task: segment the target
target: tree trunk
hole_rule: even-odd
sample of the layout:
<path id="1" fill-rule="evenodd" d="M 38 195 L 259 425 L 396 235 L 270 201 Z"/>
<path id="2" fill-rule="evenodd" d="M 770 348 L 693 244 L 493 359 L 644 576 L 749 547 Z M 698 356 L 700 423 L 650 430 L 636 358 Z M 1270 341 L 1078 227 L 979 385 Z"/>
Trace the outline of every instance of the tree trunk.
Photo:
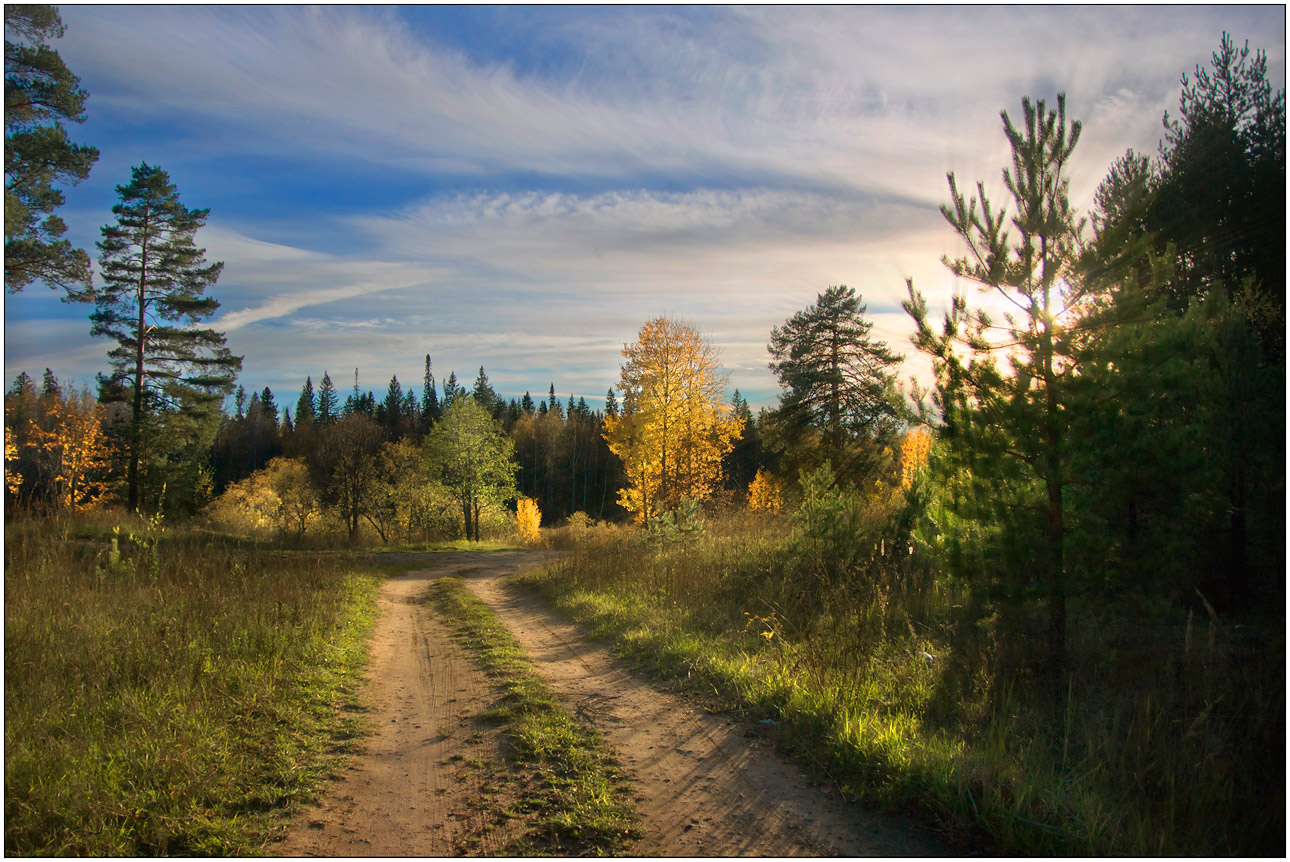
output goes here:
<path id="1" fill-rule="evenodd" d="M 1237 462 L 1230 497 L 1231 510 L 1229 526 L 1229 543 L 1227 581 L 1229 600 L 1239 607 L 1244 605 L 1249 597 L 1249 577 L 1247 560 L 1245 454 L 1243 447 L 1238 450 Z"/>
<path id="2" fill-rule="evenodd" d="M 1050 623 L 1049 656 L 1051 666 L 1056 670 L 1064 666 L 1065 656 L 1066 626 L 1066 588 L 1064 567 L 1062 487 L 1059 482 L 1049 481 L 1047 485 L 1048 495 L 1048 539 L 1050 547 L 1048 564 L 1050 568 Z"/>
<path id="3" fill-rule="evenodd" d="M 381 539 L 383 544 L 388 544 L 388 540 L 386 532 L 379 522 L 370 515 L 365 515 L 366 520 L 376 529 Z"/>
<path id="4" fill-rule="evenodd" d="M 140 450 L 142 443 L 142 397 L 144 381 L 144 367 L 146 328 L 146 299 L 148 219 L 145 213 L 144 235 L 141 246 L 141 271 L 137 298 L 138 310 L 135 374 L 132 411 L 132 425 L 130 439 L 130 455 L 127 474 L 128 490 L 128 510 L 137 513 L 140 502 Z"/>
<path id="5" fill-rule="evenodd" d="M 1063 479 L 1060 417 L 1056 375 L 1054 371 L 1054 348 L 1052 324 L 1049 317 L 1050 291 L 1045 287 L 1041 347 L 1041 367 L 1045 392 L 1044 432 L 1046 445 L 1045 482 L 1047 491 L 1048 531 L 1049 602 L 1050 607 L 1049 658 L 1050 669 L 1056 674 L 1065 666 L 1066 618 L 1066 596 L 1067 588 L 1064 564 L 1064 517 L 1062 493 Z M 1047 282 L 1047 238 L 1041 238 L 1041 247 L 1044 261 L 1045 284 Z"/>
<path id="6" fill-rule="evenodd" d="M 829 423 L 829 447 L 835 470 L 841 470 L 841 415 L 839 386 L 840 380 L 839 334 L 836 329 L 832 332 L 831 343 L 831 349 Z"/>

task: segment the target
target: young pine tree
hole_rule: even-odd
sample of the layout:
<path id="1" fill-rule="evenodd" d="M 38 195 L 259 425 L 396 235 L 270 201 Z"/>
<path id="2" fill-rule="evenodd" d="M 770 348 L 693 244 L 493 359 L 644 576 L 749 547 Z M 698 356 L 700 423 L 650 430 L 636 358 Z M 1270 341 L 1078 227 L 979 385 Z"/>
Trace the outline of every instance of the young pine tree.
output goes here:
<path id="1" fill-rule="evenodd" d="M 955 294 L 940 333 L 928 323 L 926 302 L 908 281 L 909 298 L 903 305 L 916 322 L 915 345 L 933 358 L 948 444 L 965 470 L 980 485 L 968 496 L 979 504 L 997 507 L 985 518 L 1000 519 L 1035 510 L 1043 513 L 1038 523 L 1013 521 L 1005 526 L 1015 548 L 1026 548 L 1028 560 L 1012 560 L 1016 581 L 1024 581 L 1037 569 L 1049 609 L 1049 659 L 1054 669 L 1064 662 L 1066 634 L 1065 486 L 1070 482 L 1068 441 L 1070 388 L 1077 373 L 1078 307 L 1085 297 L 1079 262 L 1083 253 L 1082 225 L 1069 205 L 1066 165 L 1079 138 L 1081 123 L 1066 121 L 1064 95 L 1059 95 L 1055 112 L 1023 98 L 1023 127 L 1016 127 L 1005 110 L 1001 115 L 1013 163 L 1002 175 L 1015 214 L 1009 220 L 1005 206 L 995 211 L 978 182 L 979 201 L 959 193 L 953 172 L 948 175 L 952 206 L 942 206 L 942 213 L 968 248 L 965 257 L 944 260 L 953 273 L 1008 303 L 1010 311 L 1000 323 L 983 310 L 969 312 L 966 296 Z M 1032 530 L 1039 533 L 1032 549 L 1024 535 Z M 1010 369 L 999 370 L 998 357 L 1005 357 Z M 1029 499 L 1035 483 L 1041 499 Z M 1015 242 L 1005 225 L 1016 231 Z"/>

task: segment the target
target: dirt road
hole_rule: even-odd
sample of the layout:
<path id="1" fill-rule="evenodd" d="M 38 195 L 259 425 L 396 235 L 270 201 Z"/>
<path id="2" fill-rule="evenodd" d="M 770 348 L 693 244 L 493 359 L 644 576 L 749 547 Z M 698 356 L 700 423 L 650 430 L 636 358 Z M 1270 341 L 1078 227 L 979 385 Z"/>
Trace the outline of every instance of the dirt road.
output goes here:
<path id="1" fill-rule="evenodd" d="M 329 789 L 323 804 L 301 813 L 273 852 L 287 856 L 450 856 L 465 852 L 487 854 L 507 834 L 505 829 L 490 830 L 479 820 L 487 815 L 471 804 L 489 791 L 489 772 L 480 764 L 501 762 L 504 746 L 498 730 L 478 718 L 496 699 L 486 679 L 422 599 L 431 580 L 467 565 L 477 554 L 432 555 L 437 566 L 386 581 L 379 599 L 381 614 L 371 641 L 371 655 L 365 699 L 371 706 L 375 733 Z"/>
<path id="2" fill-rule="evenodd" d="M 677 696 L 657 690 L 622 667 L 603 646 L 583 641 L 577 628 L 559 620 L 537 598 L 505 588 L 504 578 L 538 555 L 516 554 L 435 554 L 398 560 L 419 567 L 388 582 L 382 596 L 382 615 L 373 638 L 369 698 L 374 707 L 378 731 L 320 807 L 303 813 L 277 851 L 285 855 L 440 855 L 486 853 L 512 831 L 503 823 L 483 823 L 470 806 L 472 796 L 491 791 L 488 769 L 462 770 L 468 762 L 502 762 L 505 742 L 477 717 L 494 700 L 484 678 L 419 599 L 433 578 L 457 573 L 516 636 L 541 674 L 575 713 L 599 727 L 628 775 L 640 817 L 641 838 L 630 852 L 636 855 L 692 856 L 945 855 L 945 848 L 897 818 L 850 805 L 811 781 L 797 766 L 779 757 L 758 726 L 704 713 Z"/>

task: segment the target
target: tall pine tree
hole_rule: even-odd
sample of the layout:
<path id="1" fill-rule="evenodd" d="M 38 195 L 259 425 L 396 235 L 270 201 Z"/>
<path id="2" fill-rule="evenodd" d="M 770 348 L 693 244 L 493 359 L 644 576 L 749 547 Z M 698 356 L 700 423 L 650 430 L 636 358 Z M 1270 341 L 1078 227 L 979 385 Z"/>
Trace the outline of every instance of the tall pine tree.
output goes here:
<path id="1" fill-rule="evenodd" d="M 46 40 L 63 36 L 64 27 L 56 7 L 46 5 L 5 4 L 5 288 L 14 293 L 33 281 L 42 280 L 50 287 L 63 286 L 74 298 L 87 299 L 91 280 L 90 256 L 63 238 L 67 227 L 53 211 L 64 203 L 64 195 L 54 184 L 60 181 L 74 185 L 85 179 L 99 155 L 95 148 L 70 142 L 64 123 L 84 121 L 86 92 Z"/>
<path id="2" fill-rule="evenodd" d="M 425 357 L 425 367 L 420 414 L 421 433 L 427 433 L 434 423 L 440 416 L 440 406 L 433 373 L 431 357 L 428 353 Z"/>
<path id="3" fill-rule="evenodd" d="M 214 314 L 220 304 L 204 292 L 216 282 L 224 264 L 205 262 L 205 251 L 194 244 L 195 233 L 205 222 L 209 211 L 183 207 L 176 188 L 162 169 L 143 164 L 133 169 L 131 183 L 116 187 L 122 201 L 112 208 L 118 222 L 103 227 L 99 250 L 104 285 L 96 292 L 91 335 L 111 338 L 118 344 L 108 352 L 114 371 L 105 380 L 105 391 L 123 389 L 129 400 L 127 503 L 135 511 L 141 501 L 141 470 L 149 443 L 155 439 L 155 420 L 162 411 L 199 420 L 215 414 L 223 397 L 230 392 L 242 360 L 229 352 L 222 333 L 194 326 Z"/>
<path id="4" fill-rule="evenodd" d="M 338 416 L 338 397 L 333 383 L 328 372 L 325 371 L 318 392 L 318 400 L 316 417 L 318 425 L 322 426 L 333 422 Z"/>
<path id="5" fill-rule="evenodd" d="M 824 451 L 841 474 L 853 473 L 854 456 L 848 456 L 849 443 L 882 440 L 895 428 L 900 410 L 900 399 L 896 389 L 894 372 L 901 358 L 871 336 L 872 323 L 865 318 L 866 307 L 854 290 L 844 285 L 830 287 L 818 296 L 815 303 L 772 330 L 768 348 L 773 360 L 770 364 L 784 390 L 777 415 L 792 442 L 800 441 L 808 430 L 823 434 Z"/>

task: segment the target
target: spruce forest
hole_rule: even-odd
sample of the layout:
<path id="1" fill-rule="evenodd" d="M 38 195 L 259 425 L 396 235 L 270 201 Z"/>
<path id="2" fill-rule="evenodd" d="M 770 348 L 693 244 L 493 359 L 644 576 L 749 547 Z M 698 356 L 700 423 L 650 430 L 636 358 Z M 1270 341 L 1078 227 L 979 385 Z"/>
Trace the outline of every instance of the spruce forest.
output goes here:
<path id="1" fill-rule="evenodd" d="M 1070 163 L 1085 130 L 1061 93 L 1017 94 L 994 129 L 1009 154 L 997 178 L 948 173 L 940 214 L 957 252 L 942 259 L 960 292 L 940 297 L 910 278 L 902 304 L 914 336 L 904 344 L 878 338 L 861 292 L 835 284 L 763 335 L 779 399 L 754 411 L 723 370 L 720 349 L 679 313 L 642 320 L 603 396 L 572 395 L 560 380 L 536 380 L 522 396 L 497 392 L 486 369 L 445 369 L 427 352 L 399 358 L 409 374 L 376 386 L 342 354 L 285 393 L 249 384 L 261 374 L 214 328 L 224 262 L 207 259 L 207 219 L 161 167 L 141 161 L 122 181 L 93 252 L 72 247 L 59 216 L 63 191 L 96 171 L 97 150 L 68 137 L 89 95 L 50 45 L 64 30 L 54 7 L 6 6 L 6 290 L 10 304 L 47 287 L 81 306 L 106 358 L 93 387 L 62 382 L 51 369 L 5 369 L 5 854 L 270 854 L 297 806 L 318 794 L 364 728 L 354 713 L 381 586 L 402 554 L 542 550 L 515 586 L 592 630 L 656 684 L 767 731 L 780 751 L 851 803 L 899 812 L 946 841 L 947 852 L 1017 855 L 1285 855 L 1285 94 L 1268 81 L 1266 55 L 1224 32 L 1213 54 L 1182 75 L 1181 101 L 1165 115 L 1158 153 L 1124 152 L 1083 211 L 1070 197 Z M 595 843 L 587 827 L 546 844 L 509 844 L 510 852 L 650 852 L 645 845 Z M 908 369 L 915 355 L 933 371 L 921 384 Z"/>

